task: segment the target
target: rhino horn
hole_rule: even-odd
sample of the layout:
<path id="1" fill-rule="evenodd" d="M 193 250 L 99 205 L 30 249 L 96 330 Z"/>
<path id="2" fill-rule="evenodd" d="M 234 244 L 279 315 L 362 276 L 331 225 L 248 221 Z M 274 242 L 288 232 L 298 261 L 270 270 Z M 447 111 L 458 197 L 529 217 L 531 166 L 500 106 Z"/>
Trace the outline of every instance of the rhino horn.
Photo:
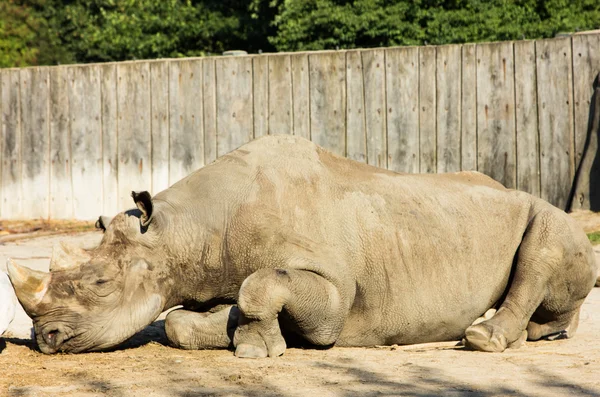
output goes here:
<path id="1" fill-rule="evenodd" d="M 50 266 L 50 271 L 66 270 L 80 265 L 89 261 L 91 257 L 89 253 L 81 248 L 74 245 L 69 244 L 65 242 L 61 242 L 53 247 L 53 251 Z"/>
<path id="2" fill-rule="evenodd" d="M 18 299 L 28 315 L 35 315 L 37 308 L 47 291 L 51 278 L 51 274 L 49 273 L 33 270 L 24 266 L 20 266 L 10 259 L 7 259 L 7 272 L 10 280 L 15 290 Z"/>

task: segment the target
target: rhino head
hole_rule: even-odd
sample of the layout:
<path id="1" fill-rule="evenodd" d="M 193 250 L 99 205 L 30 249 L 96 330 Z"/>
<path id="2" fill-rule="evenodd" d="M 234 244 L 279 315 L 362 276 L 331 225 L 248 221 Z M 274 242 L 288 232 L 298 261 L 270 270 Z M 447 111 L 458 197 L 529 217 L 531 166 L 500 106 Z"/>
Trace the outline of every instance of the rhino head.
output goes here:
<path id="1" fill-rule="evenodd" d="M 165 267 L 161 265 L 161 229 L 152 215 L 152 202 L 149 194 L 144 192 L 139 194 L 132 193 L 138 209 L 121 213 L 115 217 L 107 228 L 99 246 L 89 251 L 64 245 L 55 248 L 51 262 L 49 273 L 32 270 L 11 261 L 7 263 L 8 275 L 14 287 L 18 299 L 26 312 L 33 320 L 35 337 L 41 351 L 45 353 L 94 351 L 108 348 L 123 342 L 157 318 L 165 306 L 164 289 Z"/>

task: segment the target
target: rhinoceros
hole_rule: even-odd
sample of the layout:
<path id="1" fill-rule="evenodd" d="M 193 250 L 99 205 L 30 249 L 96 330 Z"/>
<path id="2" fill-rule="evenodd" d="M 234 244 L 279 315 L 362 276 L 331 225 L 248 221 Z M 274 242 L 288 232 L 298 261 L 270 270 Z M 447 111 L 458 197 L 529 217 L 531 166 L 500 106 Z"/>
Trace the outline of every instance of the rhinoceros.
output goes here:
<path id="1" fill-rule="evenodd" d="M 14 318 L 16 305 L 16 300 L 13 288 L 6 273 L 0 271 L 0 336 L 3 335 Z"/>
<path id="2" fill-rule="evenodd" d="M 558 334 L 571 338 L 577 329 L 580 307 L 596 281 L 596 264 L 590 243 L 581 228 L 566 213 L 530 194 L 510 189 L 475 171 L 444 174 L 401 174 L 339 157 L 303 138 L 288 136 L 269 136 L 252 141 L 200 169 L 153 197 L 148 192 L 132 193 L 135 208 L 99 221 L 106 229 L 99 247 L 88 251 L 59 252 L 53 260 L 50 273 L 34 271 L 11 262 L 7 268 L 20 302 L 33 321 L 37 343 L 43 353 L 95 351 L 114 347 L 151 323 L 165 310 L 182 304 L 166 316 L 165 331 L 170 344 L 183 349 L 234 348 L 237 357 L 262 357 L 283 355 L 290 337 L 318 346 L 365 346 L 418 343 L 464 339 L 471 349 L 498 352 L 520 344 L 526 336 L 530 341 Z M 492 307 L 498 310 L 472 324 Z"/>

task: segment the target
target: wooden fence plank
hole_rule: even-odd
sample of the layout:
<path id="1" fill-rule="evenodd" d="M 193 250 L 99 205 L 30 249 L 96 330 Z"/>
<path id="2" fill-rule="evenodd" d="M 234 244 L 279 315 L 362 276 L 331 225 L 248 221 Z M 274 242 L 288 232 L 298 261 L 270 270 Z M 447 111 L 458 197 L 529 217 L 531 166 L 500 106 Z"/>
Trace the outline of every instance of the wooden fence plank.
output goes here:
<path id="1" fill-rule="evenodd" d="M 437 89 L 436 93 L 437 125 L 437 172 L 456 172 L 461 170 L 461 100 L 461 82 L 460 78 L 462 66 L 461 45 L 438 46 L 436 61 L 437 65 L 436 80 Z"/>
<path id="2" fill-rule="evenodd" d="M 2 209 L 2 180 L 3 156 L 3 150 L 4 146 L 3 141 L 4 122 L 3 103 L 3 94 L 2 96 L 3 88 L 3 84 L 2 82 L 3 78 L 3 74 L 1 69 L 0 72 L 0 220 L 3 216 Z"/>
<path id="3" fill-rule="evenodd" d="M 571 209 L 587 209 L 600 210 L 600 202 L 590 203 L 591 193 L 590 189 L 599 175 L 591 175 L 594 157 L 593 153 L 584 165 L 582 161 L 586 140 L 590 131 L 591 123 L 591 102 L 594 90 L 593 85 L 594 80 L 600 72 L 600 35 L 594 34 L 585 34 L 572 36 L 574 110 L 575 159 L 575 169 L 581 168 L 578 172 L 583 174 L 578 176 Z M 589 145 L 588 150 L 592 150 L 594 155 L 598 148 L 598 137 L 592 133 L 589 138 Z"/>
<path id="4" fill-rule="evenodd" d="M 419 133 L 420 149 L 419 172 L 424 173 L 433 173 L 437 172 L 437 128 L 436 74 L 437 63 L 436 62 L 436 47 L 432 46 L 427 46 L 419 48 Z"/>
<path id="5" fill-rule="evenodd" d="M 539 153 L 538 125 L 537 114 L 537 104 L 535 42 L 531 41 L 514 42 L 515 64 L 516 131 L 517 137 L 517 189 L 539 196 L 540 192 Z"/>
<path id="6" fill-rule="evenodd" d="M 289 55 L 274 55 L 268 57 L 268 87 L 269 117 L 268 128 L 269 134 L 293 134 L 293 112 L 292 89 L 291 60 Z"/>
<path id="7" fill-rule="evenodd" d="M 50 218 L 57 219 L 68 219 L 73 218 L 73 202 L 71 172 L 70 139 L 69 106 L 68 89 L 69 85 L 67 68 L 63 67 L 50 68 L 50 160 L 51 164 L 50 173 Z"/>
<path id="8" fill-rule="evenodd" d="M 419 105 L 418 101 L 419 89 L 419 51 L 418 47 L 386 49 L 386 73 L 387 109 L 388 113 L 387 120 L 388 146 L 388 168 L 395 171 L 414 173 L 419 172 L 419 160 L 420 156 L 419 141 Z"/>
<path id="9" fill-rule="evenodd" d="M 23 192 L 22 213 L 25 218 L 49 218 L 50 169 L 49 150 L 50 146 L 49 133 L 49 77 L 47 68 L 27 68 L 20 70 L 21 95 L 22 165 L 22 188 Z"/>
<path id="10" fill-rule="evenodd" d="M 387 168 L 387 145 L 386 112 L 385 69 L 385 52 L 382 50 L 368 50 L 362 52 L 363 76 L 364 83 L 365 109 L 365 119 L 367 154 L 367 163 L 376 166 L 383 168 Z"/>
<path id="11" fill-rule="evenodd" d="M 365 104 L 362 57 L 360 51 L 348 51 L 346 54 L 346 89 L 347 95 L 346 118 L 346 143 L 347 147 L 346 154 L 347 157 L 357 161 L 366 162 L 367 157 L 366 148 Z"/>
<path id="12" fill-rule="evenodd" d="M 102 208 L 103 157 L 102 152 L 102 128 L 101 117 L 102 111 L 101 98 L 100 70 L 98 66 L 76 66 L 68 68 L 69 88 L 69 101 L 72 161 L 72 175 L 74 218 L 79 219 L 97 219 Z"/>
<path id="13" fill-rule="evenodd" d="M 151 150 L 151 165 L 152 177 L 151 194 L 156 194 L 169 187 L 170 149 L 170 100 L 169 96 L 170 70 L 170 62 L 157 61 L 149 64 L 150 70 L 151 116 L 151 137 L 152 141 Z"/>
<path id="14" fill-rule="evenodd" d="M 514 83 L 513 48 L 510 42 L 477 45 L 477 102 L 478 124 L 477 128 L 478 142 L 478 170 L 490 176 L 510 188 L 516 187 L 516 144 L 515 140 Z"/>
<path id="15" fill-rule="evenodd" d="M 345 52 L 328 52 L 309 54 L 310 76 L 310 128 L 312 141 L 338 155 L 344 156 L 346 152 L 345 135 L 346 125 L 345 121 L 346 113 L 346 94 L 345 79 L 346 75 L 345 64 Z"/>
<path id="16" fill-rule="evenodd" d="M 117 98 L 117 68 L 116 64 L 105 64 L 100 66 L 101 82 L 102 110 L 102 136 L 103 148 L 102 152 L 103 208 L 102 212 L 104 215 L 111 216 L 117 213 L 121 210 L 118 197 L 118 138 L 117 107 L 118 103 Z"/>
<path id="17" fill-rule="evenodd" d="M 214 161 L 217 157 L 217 130 L 216 119 L 217 115 L 216 110 L 216 82 L 215 61 L 211 58 L 205 58 L 203 61 L 203 86 L 204 134 L 205 140 L 204 144 L 205 150 L 205 164 L 208 164 Z"/>
<path id="18" fill-rule="evenodd" d="M 2 157 L 2 210 L 1 210 L 3 218 L 8 219 L 13 219 L 22 217 L 21 152 L 21 132 L 20 81 L 19 70 L 15 69 L 7 69 L 0 72 L 2 75 L 2 141 L 3 143 L 2 148 L 3 152 Z"/>
<path id="19" fill-rule="evenodd" d="M 311 138 L 310 127 L 310 104 L 309 81 L 309 67 L 307 54 L 291 54 L 292 82 L 293 119 L 293 134 L 301 136 L 307 139 Z"/>
<path id="20" fill-rule="evenodd" d="M 202 61 L 196 59 L 192 60 L 170 61 L 169 96 L 169 118 L 170 122 L 169 141 L 169 185 L 173 184 L 204 165 L 204 149 L 202 95 L 202 78 L 203 72 Z"/>
<path id="21" fill-rule="evenodd" d="M 536 41 L 536 48 L 538 105 L 541 159 L 541 197 L 560 208 L 564 208 L 567 202 L 574 173 L 572 80 L 572 69 L 570 38 Z"/>
<path id="22" fill-rule="evenodd" d="M 119 197 L 118 201 L 120 209 L 123 210 L 134 207 L 131 195 L 131 191 L 139 191 L 151 189 L 151 117 L 149 64 L 145 62 L 120 63 L 117 68 L 118 84 L 118 153 L 119 163 L 118 167 Z"/>
<path id="23" fill-rule="evenodd" d="M 270 56 L 257 56 L 252 58 L 252 73 L 253 95 L 253 106 L 254 128 L 253 136 L 257 138 L 268 134 L 270 121 L 269 116 L 269 77 L 269 66 Z"/>
<path id="24" fill-rule="evenodd" d="M 253 97 L 252 58 L 244 55 L 239 57 L 224 57 L 216 60 L 217 88 L 217 140 L 218 156 L 225 154 L 250 141 L 253 137 Z"/>
<path id="25" fill-rule="evenodd" d="M 477 170 L 477 83 L 476 44 L 462 45 L 462 62 L 461 85 L 461 170 Z"/>

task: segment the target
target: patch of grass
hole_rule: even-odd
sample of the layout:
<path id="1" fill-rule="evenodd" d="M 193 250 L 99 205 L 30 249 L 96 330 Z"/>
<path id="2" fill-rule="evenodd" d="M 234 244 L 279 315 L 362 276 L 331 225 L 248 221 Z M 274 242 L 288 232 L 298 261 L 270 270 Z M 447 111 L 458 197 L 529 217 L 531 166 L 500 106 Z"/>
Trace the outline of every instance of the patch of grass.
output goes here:
<path id="1" fill-rule="evenodd" d="M 588 233 L 587 235 L 591 243 L 594 245 L 600 244 L 600 231 L 595 231 L 597 232 Z"/>

